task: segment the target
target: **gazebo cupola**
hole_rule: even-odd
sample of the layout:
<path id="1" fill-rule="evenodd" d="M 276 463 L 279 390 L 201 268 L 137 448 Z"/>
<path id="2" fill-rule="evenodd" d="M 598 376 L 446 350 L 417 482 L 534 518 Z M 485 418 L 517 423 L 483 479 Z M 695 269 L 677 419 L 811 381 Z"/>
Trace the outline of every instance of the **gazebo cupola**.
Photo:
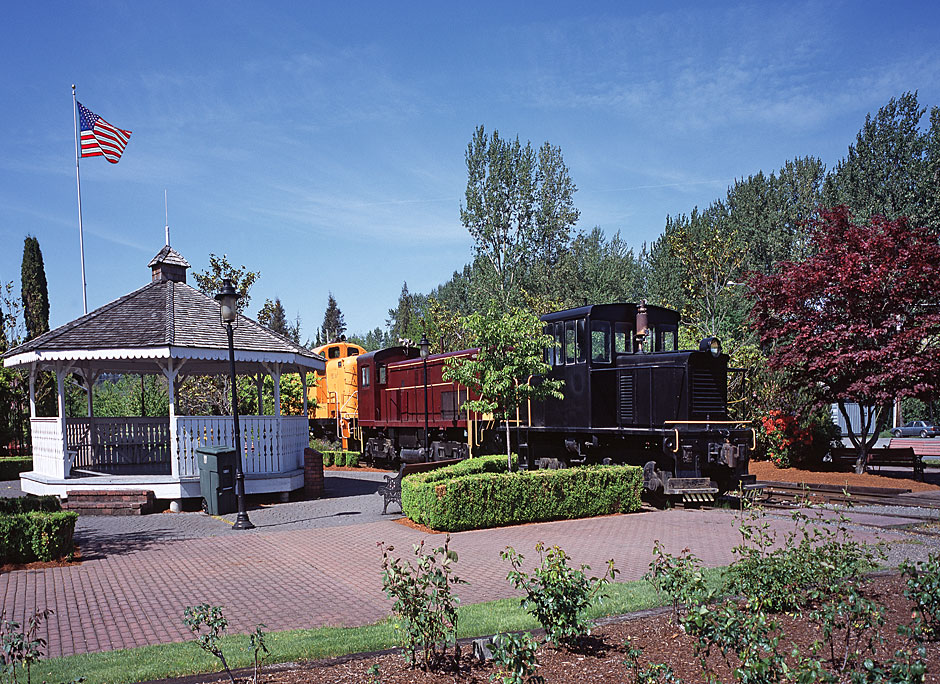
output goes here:
<path id="1" fill-rule="evenodd" d="M 186 259 L 175 250 L 167 244 L 160 251 L 150 262 L 148 265 L 152 270 L 152 282 L 170 281 L 175 282 L 186 283 L 186 271 L 190 266 Z"/>

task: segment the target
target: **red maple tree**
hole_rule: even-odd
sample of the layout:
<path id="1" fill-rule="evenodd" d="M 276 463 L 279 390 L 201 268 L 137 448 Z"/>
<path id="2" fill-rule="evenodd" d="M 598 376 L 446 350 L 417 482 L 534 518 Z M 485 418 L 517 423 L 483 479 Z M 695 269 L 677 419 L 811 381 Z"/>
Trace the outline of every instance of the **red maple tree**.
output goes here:
<path id="1" fill-rule="evenodd" d="M 813 390 L 820 402 L 837 403 L 847 422 L 850 439 L 858 451 L 857 472 L 863 472 L 868 453 L 887 422 L 894 399 L 912 396 L 923 398 L 934 394 L 940 382 L 940 243 L 927 229 L 912 226 L 903 218 L 891 221 L 876 215 L 869 224 L 855 224 L 847 208 L 822 209 L 811 225 L 812 255 L 801 263 L 781 262 L 771 275 L 752 274 L 748 282 L 754 293 L 753 322 L 773 368 L 785 371 L 792 385 Z M 868 408 L 865 426 L 851 426 L 845 405 L 853 402 Z M 873 417 L 875 424 L 866 440 Z"/>

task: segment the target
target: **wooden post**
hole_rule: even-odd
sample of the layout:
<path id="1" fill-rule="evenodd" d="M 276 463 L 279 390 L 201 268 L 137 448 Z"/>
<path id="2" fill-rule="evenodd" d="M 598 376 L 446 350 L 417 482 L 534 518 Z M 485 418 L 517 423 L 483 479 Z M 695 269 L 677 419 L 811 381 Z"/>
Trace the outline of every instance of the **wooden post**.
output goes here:
<path id="1" fill-rule="evenodd" d="M 175 381 L 180 369 L 174 365 L 174 360 L 170 357 L 165 368 L 161 367 L 168 383 L 169 437 L 171 472 L 171 477 L 178 478 L 180 474 L 179 449 L 177 434 L 177 419 L 176 410 L 177 398 Z"/>

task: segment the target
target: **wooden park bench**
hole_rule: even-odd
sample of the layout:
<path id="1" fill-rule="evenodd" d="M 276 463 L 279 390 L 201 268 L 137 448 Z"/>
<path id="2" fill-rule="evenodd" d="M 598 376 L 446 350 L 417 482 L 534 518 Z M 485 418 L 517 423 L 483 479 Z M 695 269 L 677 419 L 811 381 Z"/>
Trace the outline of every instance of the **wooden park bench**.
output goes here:
<path id="1" fill-rule="evenodd" d="M 869 451 L 866 467 L 876 466 L 874 467 L 890 466 L 908 468 L 913 469 L 914 479 L 918 481 L 924 481 L 924 466 L 921 456 L 915 453 L 914 449 L 909 447 L 895 448 L 887 448 L 874 448 Z M 837 448 L 831 450 L 831 457 L 834 464 L 854 466 L 858 458 L 857 451 L 853 448 Z"/>
<path id="2" fill-rule="evenodd" d="M 383 516 L 387 511 L 387 506 L 393 502 L 402 507 L 401 494 L 401 484 L 404 477 L 410 474 L 425 472 L 460 462 L 460 458 L 447 460 L 402 464 L 397 476 L 384 475 L 385 484 L 379 486 L 377 493 L 384 497 Z"/>

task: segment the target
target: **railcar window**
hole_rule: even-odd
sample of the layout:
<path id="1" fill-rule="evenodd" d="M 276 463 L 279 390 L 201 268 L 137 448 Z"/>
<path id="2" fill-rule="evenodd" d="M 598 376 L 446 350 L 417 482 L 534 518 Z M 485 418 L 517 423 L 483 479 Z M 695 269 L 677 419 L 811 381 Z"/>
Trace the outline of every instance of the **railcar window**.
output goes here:
<path id="1" fill-rule="evenodd" d="M 579 363 L 583 363 L 586 361 L 587 351 L 587 347 L 585 327 L 585 320 L 580 318 L 577 322 L 577 332 L 576 341 L 578 354 L 577 358 Z"/>
<path id="2" fill-rule="evenodd" d="M 622 354 L 633 352 L 633 329 L 627 323 L 619 322 L 615 324 L 615 352 Z"/>
<path id="3" fill-rule="evenodd" d="M 544 362 L 551 366 L 555 365 L 554 357 L 555 357 L 553 326 L 549 325 L 543 329 L 543 333 L 552 337 L 552 341 L 545 347 L 544 354 Z"/>
<path id="4" fill-rule="evenodd" d="M 650 325 L 647 329 L 647 332 L 642 341 L 642 351 L 645 353 L 649 353 L 658 350 L 656 342 L 657 338 L 656 330 L 655 326 Z"/>
<path id="5" fill-rule="evenodd" d="M 605 321 L 592 321 L 591 326 L 591 357 L 593 362 L 609 363 L 611 358 L 610 343 L 610 337 L 611 327 L 609 322 Z"/>
<path id="6" fill-rule="evenodd" d="M 330 347 L 328 350 L 328 358 L 332 359 L 340 357 L 340 347 Z"/>
<path id="7" fill-rule="evenodd" d="M 360 352 L 357 348 L 348 348 L 347 351 L 347 357 L 351 357 L 358 356 Z"/>
<path id="8" fill-rule="evenodd" d="M 564 323 L 559 322 L 554 325 L 555 351 L 555 365 L 564 365 L 565 361 L 565 342 Z"/>
<path id="9" fill-rule="evenodd" d="M 565 322 L 565 356 L 567 365 L 576 363 L 577 357 L 577 348 L 575 322 L 573 321 Z"/>
<path id="10" fill-rule="evenodd" d="M 369 367 L 365 365 L 362 369 L 361 377 L 362 375 L 362 387 L 369 387 L 369 379 L 370 381 L 369 372 Z"/>
<path id="11" fill-rule="evenodd" d="M 664 330 L 661 334 L 661 349 L 665 351 L 677 351 L 676 331 L 672 330 Z"/>
<path id="12" fill-rule="evenodd" d="M 387 380 L 387 370 L 385 366 L 378 366 L 378 383 L 382 385 L 386 384 Z"/>

